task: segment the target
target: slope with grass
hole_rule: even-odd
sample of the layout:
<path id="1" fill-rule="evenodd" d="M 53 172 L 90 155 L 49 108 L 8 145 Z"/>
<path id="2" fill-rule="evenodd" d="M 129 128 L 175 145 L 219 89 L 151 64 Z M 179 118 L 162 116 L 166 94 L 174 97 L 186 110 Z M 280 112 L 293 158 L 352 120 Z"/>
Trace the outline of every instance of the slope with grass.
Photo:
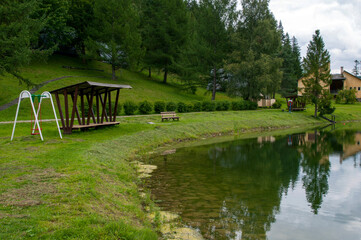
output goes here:
<path id="1" fill-rule="evenodd" d="M 39 94 L 45 91 L 49 91 L 69 85 L 79 83 L 85 81 L 92 81 L 119 84 L 126 84 L 130 85 L 134 88 L 130 90 L 122 90 L 120 93 L 120 103 L 129 100 L 136 102 L 147 100 L 152 102 L 159 101 L 189 102 L 210 99 L 210 95 L 207 95 L 205 89 L 198 89 L 195 95 L 180 90 L 180 83 L 176 78 L 171 76 L 168 84 L 163 84 L 159 75 L 153 74 L 154 77 L 150 79 L 143 73 L 121 70 L 117 72 L 119 78 L 115 81 L 111 81 L 111 70 L 109 65 L 101 62 L 92 61 L 85 65 L 78 59 L 64 56 L 55 55 L 50 58 L 47 63 L 34 63 L 22 70 L 21 75 L 29 79 L 35 84 L 40 84 L 46 81 L 66 76 L 74 76 L 70 78 L 64 78 L 47 84 L 35 92 Z M 0 105 L 5 104 L 17 98 L 22 90 L 29 90 L 32 88 L 24 85 L 19 85 L 18 80 L 11 76 L 0 76 L 0 84 L 1 88 L 0 97 Z M 12 120 L 15 114 L 16 107 L 15 105 L 5 110 L 0 111 L 0 121 Z M 30 104 L 26 101 L 23 102 L 19 117 L 22 119 L 30 119 Z M 44 104 L 43 118 L 52 118 L 50 107 Z M 103 72 L 92 70 L 83 70 L 64 68 L 62 66 L 68 66 L 80 68 L 103 70 Z M 222 93 L 218 93 L 216 98 L 219 100 L 231 99 Z"/>

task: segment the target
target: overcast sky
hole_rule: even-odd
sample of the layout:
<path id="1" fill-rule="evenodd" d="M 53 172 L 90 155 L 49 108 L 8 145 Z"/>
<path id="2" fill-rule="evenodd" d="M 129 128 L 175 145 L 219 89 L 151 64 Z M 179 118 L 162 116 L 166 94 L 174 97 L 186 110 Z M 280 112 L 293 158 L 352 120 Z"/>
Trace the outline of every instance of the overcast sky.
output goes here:
<path id="1" fill-rule="evenodd" d="M 270 8 L 278 21 L 282 21 L 284 31 L 289 33 L 290 37 L 295 36 L 301 48 L 301 56 L 304 57 L 307 50 L 307 46 L 311 39 L 316 29 L 320 29 L 321 34 L 324 40 L 326 47 L 330 53 L 331 57 L 331 69 L 332 73 L 339 73 L 341 65 L 345 67 L 343 68 L 351 73 L 354 66 L 354 60 L 361 60 L 361 0 L 270 0 Z"/>

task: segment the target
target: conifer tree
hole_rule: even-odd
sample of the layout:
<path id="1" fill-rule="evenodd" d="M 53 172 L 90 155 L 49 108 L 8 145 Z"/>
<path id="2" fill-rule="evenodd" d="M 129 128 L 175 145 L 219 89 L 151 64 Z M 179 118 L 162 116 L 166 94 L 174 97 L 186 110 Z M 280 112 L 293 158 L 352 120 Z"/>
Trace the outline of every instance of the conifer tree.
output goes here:
<path id="1" fill-rule="evenodd" d="M 111 64 L 112 68 L 112 79 L 116 80 L 116 70 L 122 67 L 125 68 L 129 68 L 134 67 L 141 57 L 143 52 L 141 48 L 141 38 L 138 27 L 139 23 L 139 12 L 134 4 L 132 0 L 96 0 L 94 6 L 94 20 L 90 29 L 90 37 L 87 44 L 93 55 Z"/>
<path id="2" fill-rule="evenodd" d="M 165 70 L 164 71 L 163 83 L 167 83 L 167 78 L 169 71 L 173 64 L 179 57 L 182 48 L 184 48 L 188 35 L 188 15 L 185 2 L 182 0 L 145 0 L 143 4 L 143 8 L 142 30 L 144 42 L 143 44 L 146 50 L 144 61 L 147 66 Z"/>
<path id="3" fill-rule="evenodd" d="M 38 35 L 43 25 L 43 18 L 34 19 L 33 16 L 38 9 L 38 3 L 34 0 L 4 0 L 0 2 L 0 75 L 7 73 L 13 75 L 18 78 L 21 83 L 23 82 L 31 86 L 31 81 L 22 77 L 19 73 L 19 68 L 20 68 L 28 64 L 34 56 L 39 56 L 40 50 L 34 48 L 37 44 Z"/>
<path id="4" fill-rule="evenodd" d="M 306 57 L 303 58 L 303 62 L 302 66 L 304 71 L 304 79 L 302 80 L 305 87 L 304 90 L 304 94 L 315 104 L 315 109 L 314 116 L 317 117 L 318 108 L 321 98 L 327 95 L 328 92 L 327 87 L 331 85 L 330 62 L 330 55 L 327 49 L 325 49 L 325 45 L 322 37 L 320 34 L 320 30 L 316 30 L 308 46 Z"/>

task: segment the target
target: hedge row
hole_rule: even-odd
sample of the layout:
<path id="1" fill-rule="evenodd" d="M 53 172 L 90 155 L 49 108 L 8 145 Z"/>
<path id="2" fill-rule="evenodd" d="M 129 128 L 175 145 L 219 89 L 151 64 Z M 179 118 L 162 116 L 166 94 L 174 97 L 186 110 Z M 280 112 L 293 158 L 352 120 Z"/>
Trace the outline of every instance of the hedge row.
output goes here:
<path id="1" fill-rule="evenodd" d="M 257 103 L 249 101 L 242 100 L 236 101 L 198 101 L 191 103 L 177 102 L 179 103 L 171 102 L 157 101 L 153 103 L 145 100 L 139 103 L 138 104 L 132 101 L 127 101 L 122 104 L 118 104 L 117 115 L 120 115 L 123 109 L 126 115 L 133 115 L 136 113 L 144 114 L 157 113 L 168 111 L 175 111 L 180 113 L 191 112 L 199 112 L 203 111 L 207 112 L 216 111 L 241 110 L 253 110 L 257 109 Z M 85 115 L 89 114 L 87 113 L 88 106 L 85 102 Z"/>
<path id="2" fill-rule="evenodd" d="M 191 103 L 177 102 L 179 103 L 171 102 L 157 101 L 153 103 L 146 101 L 141 102 L 138 104 L 132 101 L 126 101 L 123 105 L 125 115 L 134 115 L 137 111 L 141 114 L 149 114 L 153 112 L 158 113 L 168 111 L 175 111 L 180 113 L 191 112 L 199 112 L 204 111 L 208 112 L 215 111 L 240 110 L 253 110 L 257 109 L 257 103 L 243 100 L 235 101 L 229 102 L 231 101 L 198 101 Z M 122 110 L 118 110 L 119 113 Z"/>

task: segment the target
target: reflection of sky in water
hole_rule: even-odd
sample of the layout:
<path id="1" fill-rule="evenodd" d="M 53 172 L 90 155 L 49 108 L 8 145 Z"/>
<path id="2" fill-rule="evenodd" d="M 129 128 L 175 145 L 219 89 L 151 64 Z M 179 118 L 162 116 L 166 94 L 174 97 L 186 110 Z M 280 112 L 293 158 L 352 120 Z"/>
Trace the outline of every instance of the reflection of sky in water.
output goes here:
<path id="1" fill-rule="evenodd" d="M 360 151 L 361 147 L 356 144 L 361 138 L 361 133 L 349 132 L 321 132 L 314 131 L 307 133 L 276 137 L 262 137 L 180 149 L 174 155 L 162 156 L 154 162 L 159 168 L 154 172 L 151 183 L 152 193 L 156 196 L 162 209 L 179 213 L 186 224 L 200 231 L 206 239 L 332 239 L 361 239 L 361 154 L 356 152 Z"/>
<path id="2" fill-rule="evenodd" d="M 361 223 L 361 170 L 359 166 L 361 156 L 359 152 L 356 156 L 356 169 L 353 155 L 340 163 L 340 156 L 337 154 L 330 155 L 329 159 L 331 163 L 331 172 L 328 180 L 329 184 L 329 190 L 327 194 L 324 198 L 320 209 L 318 215 L 313 214 L 307 201 L 305 195 L 301 180 L 302 174 L 301 172 L 294 190 L 290 190 L 287 195 L 282 196 L 281 211 L 276 217 L 277 221 L 271 225 L 271 230 L 267 233 L 268 239 L 290 239 L 287 233 L 292 232 L 292 239 L 314 239 L 316 234 L 318 239 L 360 239 Z"/>

